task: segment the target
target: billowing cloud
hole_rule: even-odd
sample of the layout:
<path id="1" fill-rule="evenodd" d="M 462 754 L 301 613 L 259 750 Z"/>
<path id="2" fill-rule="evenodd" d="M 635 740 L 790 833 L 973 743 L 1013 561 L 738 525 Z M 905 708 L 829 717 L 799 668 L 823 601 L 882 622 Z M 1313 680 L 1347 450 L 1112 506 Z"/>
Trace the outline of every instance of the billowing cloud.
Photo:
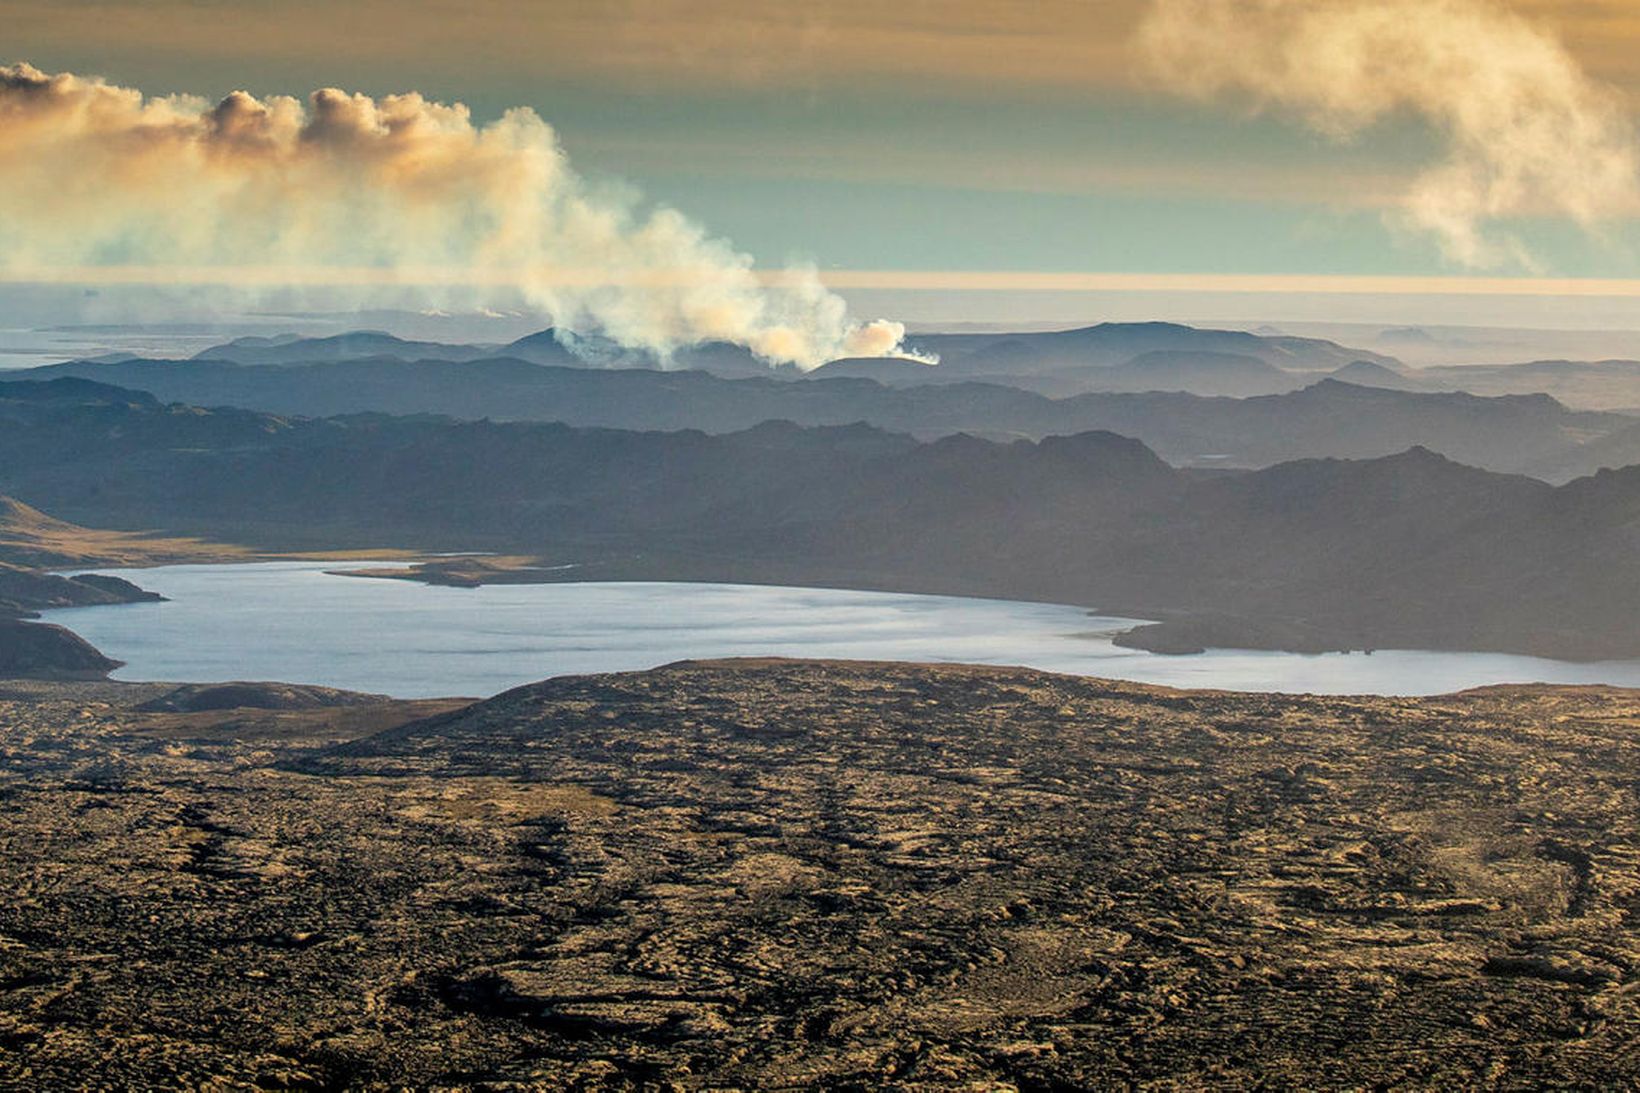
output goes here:
<path id="1" fill-rule="evenodd" d="M 905 330 L 895 322 L 855 323 L 811 270 L 785 270 L 765 284 L 748 257 L 670 208 L 644 209 L 634 199 L 590 187 L 573 171 L 549 126 L 529 109 L 515 109 L 489 124 L 476 124 L 464 105 L 435 103 L 413 93 L 374 98 L 328 88 L 305 100 L 234 93 L 215 103 L 192 97 L 148 98 L 138 91 L 71 74 L 48 75 L 26 64 L 0 68 L 0 265 L 12 272 L 115 267 L 172 270 L 260 271 L 270 281 L 329 283 L 348 273 L 377 281 L 433 279 L 515 285 L 561 327 L 662 354 L 709 340 L 743 344 L 768 360 L 810 367 L 844 355 L 885 355 L 897 351 Z"/>
<path id="2" fill-rule="evenodd" d="M 1449 258 L 1470 266 L 1533 265 L 1523 246 L 1496 228 L 1496 220 L 1533 215 L 1568 217 L 1588 228 L 1640 209 L 1640 162 L 1632 120 L 1617 93 L 1593 80 L 1551 33 L 1493 0 L 1154 0 L 1140 37 L 1170 88 L 1200 97 L 1243 95 L 1256 105 L 1294 112 L 1319 132 L 1342 139 L 1395 114 L 1416 114 L 1444 137 L 1446 157 L 1423 171 L 1398 201 L 1396 220 L 1435 234 Z"/>

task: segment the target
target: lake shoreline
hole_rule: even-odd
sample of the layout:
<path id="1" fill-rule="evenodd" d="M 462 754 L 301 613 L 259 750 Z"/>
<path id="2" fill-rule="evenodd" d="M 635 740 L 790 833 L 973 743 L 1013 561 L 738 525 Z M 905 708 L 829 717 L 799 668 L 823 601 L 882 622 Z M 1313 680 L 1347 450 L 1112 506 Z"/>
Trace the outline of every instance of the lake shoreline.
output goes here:
<path id="1" fill-rule="evenodd" d="M 1503 633 L 1493 641 L 1476 642 L 1425 631 L 1397 637 L 1371 624 L 1344 624 L 1172 607 L 1145 600 L 1131 602 L 1107 598 L 1094 602 L 998 586 L 987 580 L 930 579 L 892 572 L 841 571 L 781 563 L 750 564 L 743 559 L 637 553 L 549 562 L 537 555 L 425 554 L 392 571 L 335 570 L 339 575 L 396 580 L 435 586 L 474 588 L 483 586 L 599 582 L 736 584 L 935 596 L 1077 607 L 1092 616 L 1132 619 L 1135 624 L 1116 639 L 1121 647 L 1167 656 L 1193 656 L 1208 652 L 1269 652 L 1308 656 L 1330 654 L 1373 654 L 1381 651 L 1505 655 L 1584 666 L 1640 658 L 1640 649 L 1609 649 L 1575 634 L 1522 642 L 1518 633 Z"/>
<path id="2" fill-rule="evenodd" d="M 1185 689 L 1288 693 L 1431 695 L 1504 684 L 1640 686 L 1640 662 L 1560 662 L 1502 654 L 1380 649 L 1374 655 L 1211 649 L 1194 656 L 1170 656 L 1134 649 L 1124 636 L 1156 624 L 1070 605 L 980 597 L 736 582 L 586 579 L 586 570 L 512 571 L 508 581 L 445 585 L 410 578 L 394 558 L 368 568 L 346 559 L 160 567 L 135 574 L 171 603 L 52 617 L 73 627 L 108 656 L 129 662 L 114 678 L 184 680 L 279 679 L 410 697 L 490 693 L 552 676 L 646 669 L 684 659 L 771 656 L 928 663 L 1007 664 L 1090 678 L 1116 679 Z"/>

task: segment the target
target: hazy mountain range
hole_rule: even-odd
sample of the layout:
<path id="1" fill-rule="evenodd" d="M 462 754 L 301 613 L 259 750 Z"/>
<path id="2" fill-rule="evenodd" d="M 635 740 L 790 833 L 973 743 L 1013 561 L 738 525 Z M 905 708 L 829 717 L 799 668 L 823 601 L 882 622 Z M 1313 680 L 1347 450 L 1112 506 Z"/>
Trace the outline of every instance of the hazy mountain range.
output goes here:
<path id="1" fill-rule="evenodd" d="M 975 594 L 1073 603 L 1173 622 L 1152 644 L 1215 644 L 1496 649 L 1581 657 L 1640 656 L 1640 467 L 1562 485 L 1468 468 L 1421 448 L 1374 460 L 1301 460 L 1253 472 L 1175 470 L 1139 441 L 1102 432 L 1004 444 L 960 435 L 929 443 L 864 425 L 817 429 L 776 422 L 729 434 L 642 432 L 375 415 L 315 420 L 163 403 L 148 395 L 73 379 L 0 385 L 0 491 L 76 524 L 194 534 L 261 547 L 395 546 L 437 550 L 506 550 L 579 566 L 572 576 L 749 580 Z"/>
<path id="2" fill-rule="evenodd" d="M 326 337 L 272 336 L 243 337 L 196 353 L 191 359 L 246 365 L 288 365 L 382 358 L 410 361 L 439 361 L 458 362 L 500 358 L 575 368 L 705 370 L 728 375 L 800 375 L 794 368 L 775 369 L 743 347 L 727 343 L 708 343 L 679 350 L 668 362 L 646 352 L 624 348 L 608 340 L 546 329 L 503 344 L 452 344 L 404 339 L 383 331 L 355 331 Z"/>
<path id="3" fill-rule="evenodd" d="M 889 387 L 984 381 L 1059 397 L 1091 392 L 1170 391 L 1242 397 L 1293 391 L 1328 375 L 1354 384 L 1426 392 L 1462 391 L 1485 396 L 1546 393 L 1577 409 L 1640 410 L 1640 362 L 1628 359 L 1554 360 L 1409 367 L 1393 356 L 1320 338 L 1197 328 L 1171 323 L 1108 323 L 1070 330 L 1002 333 L 932 333 L 912 335 L 909 345 L 940 360 L 936 367 L 900 357 L 831 361 L 807 378 L 871 378 Z M 669 362 L 592 337 L 577 337 L 548 329 L 505 344 L 457 344 L 409 340 L 380 332 L 360 331 L 320 338 L 288 336 L 242 338 L 198 353 L 193 359 L 243 364 L 305 364 L 381 358 L 466 362 L 500 357 L 573 368 L 703 370 L 722 376 L 803 377 L 793 369 L 772 369 L 741 347 L 719 342 L 680 350 Z M 1393 348 L 1416 345 L 1420 330 L 1405 330 L 1377 338 L 1377 344 Z"/>
<path id="4" fill-rule="evenodd" d="M 699 370 L 603 369 L 538 364 L 512 357 L 449 361 L 375 357 L 321 363 L 236 365 L 215 360 L 76 362 L 10 374 L 23 380 L 80 377 L 150 392 L 162 400 L 314 417 L 373 412 L 403 415 L 432 413 L 470 419 L 558 421 L 566 424 L 640 430 L 737 431 L 774 419 L 816 426 L 862 422 L 927 439 L 963 432 L 995 438 L 1037 438 L 1100 429 L 1138 438 L 1177 465 L 1256 467 L 1307 457 L 1373 458 L 1420 444 L 1468 464 L 1560 481 L 1629 461 L 1630 442 L 1616 440 L 1640 420 L 1616 414 L 1572 411 L 1543 395 L 1481 399 L 1464 393 L 1400 391 L 1309 377 L 1298 390 L 1243 399 L 1161 391 L 1103 392 L 1052 398 L 1008 385 L 978 381 L 885 386 L 875 380 L 843 376 L 796 381 L 765 374 L 734 379 Z M 1178 361 L 1171 351 L 1159 350 L 1105 370 L 1138 388 L 1155 369 L 1204 373 L 1220 366 L 1246 378 L 1245 366 L 1210 356 Z M 1345 367 L 1353 381 L 1382 366 L 1362 363 Z M 883 362 L 928 373 L 943 370 L 914 362 Z M 1254 369 L 1274 371 L 1271 366 L 1246 357 Z"/>
<path id="5" fill-rule="evenodd" d="M 1428 387 L 1467 390 L 1481 395 L 1543 392 L 1571 405 L 1588 408 L 1632 411 L 1640 408 L 1640 361 L 1627 360 L 1575 361 L 1530 361 L 1522 364 L 1429 368 L 1411 374 L 1414 381 Z"/>

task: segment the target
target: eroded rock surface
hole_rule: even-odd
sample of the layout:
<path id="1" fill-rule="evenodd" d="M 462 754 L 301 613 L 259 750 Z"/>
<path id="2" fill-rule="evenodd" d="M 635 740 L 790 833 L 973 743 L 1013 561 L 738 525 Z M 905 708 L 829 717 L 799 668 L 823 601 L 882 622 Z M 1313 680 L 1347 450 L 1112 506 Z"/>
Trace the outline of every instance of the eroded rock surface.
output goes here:
<path id="1" fill-rule="evenodd" d="M 1496 689 L 1431 700 L 1296 698 L 1182 692 L 1006 669 L 738 661 L 550 681 L 475 704 L 382 704 L 311 710 L 140 714 L 132 708 L 164 691 L 106 684 L 0 689 L 0 1081 L 42 1084 L 541 1087 L 1091 1087 L 1138 1083 L 1277 1087 L 1627 1085 L 1640 1079 L 1640 936 L 1636 936 L 1640 693 L 1597 689 Z"/>

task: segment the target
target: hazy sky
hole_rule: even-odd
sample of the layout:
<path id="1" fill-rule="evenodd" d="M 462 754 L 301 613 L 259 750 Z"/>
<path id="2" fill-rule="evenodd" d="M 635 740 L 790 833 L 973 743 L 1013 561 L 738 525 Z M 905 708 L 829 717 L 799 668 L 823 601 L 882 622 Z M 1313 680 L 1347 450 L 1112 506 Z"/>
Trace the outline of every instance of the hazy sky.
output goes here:
<path id="1" fill-rule="evenodd" d="M 1439 129 L 1471 122 L 1418 109 L 1426 88 L 1344 128 L 1321 123 L 1305 88 L 1256 86 L 1226 66 L 1223 91 L 1187 96 L 1136 42 L 1149 0 L 815 0 L 799 4 L 752 0 L 430 0 L 357 0 L 0 0 L 8 57 L 51 70 L 93 74 L 149 92 L 296 94 L 327 85 L 376 94 L 407 90 L 470 104 L 481 119 L 527 104 L 555 127 L 578 170 L 596 179 L 627 179 L 651 198 L 674 204 L 769 264 L 802 257 L 837 270 L 1082 271 L 1152 274 L 1536 275 L 1562 277 L 1640 278 L 1640 239 L 1629 209 L 1597 208 L 1593 233 L 1527 194 L 1490 221 L 1523 250 L 1474 268 L 1454 257 L 1452 238 L 1407 226 L 1394 210 L 1448 145 Z M 1533 0 L 1511 6 L 1571 53 L 1590 85 L 1619 105 L 1630 128 L 1640 87 L 1640 5 L 1630 0 Z"/>

